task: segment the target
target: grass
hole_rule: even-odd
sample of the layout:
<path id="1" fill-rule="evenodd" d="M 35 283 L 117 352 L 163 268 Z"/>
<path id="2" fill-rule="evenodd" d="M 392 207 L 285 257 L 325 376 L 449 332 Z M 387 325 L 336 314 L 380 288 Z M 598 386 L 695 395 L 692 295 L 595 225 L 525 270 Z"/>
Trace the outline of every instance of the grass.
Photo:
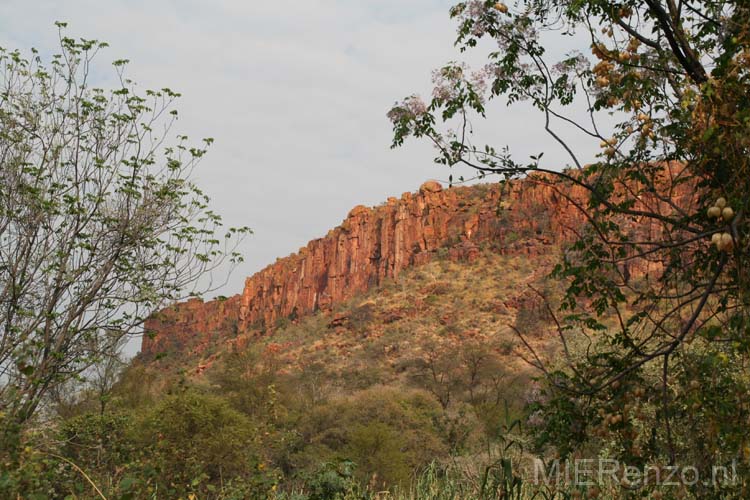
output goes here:
<path id="1" fill-rule="evenodd" d="M 390 369 L 409 358 L 418 357 L 425 347 L 436 342 L 458 344 L 479 335 L 494 347 L 502 346 L 508 357 L 507 362 L 523 369 L 509 347 L 517 342 L 509 326 L 515 323 L 516 310 L 514 306 L 528 290 L 526 284 L 539 285 L 544 279 L 544 265 L 531 266 L 528 259 L 485 252 L 481 258 L 472 263 L 457 263 L 442 259 L 408 271 L 359 297 L 337 307 L 333 314 L 347 318 L 342 326 L 330 327 L 332 315 L 321 313 L 292 322 L 280 322 L 272 333 L 258 339 L 263 344 L 275 343 L 287 346 L 282 356 L 285 368 L 292 371 L 313 362 L 324 363 L 331 371 L 346 372 L 363 365 L 380 367 L 386 380 L 400 377 Z"/>
<path id="2" fill-rule="evenodd" d="M 408 487 L 382 491 L 353 482 L 343 481 L 338 491 L 325 498 L 340 500 L 571 500 L 587 498 L 599 498 L 614 499 L 621 498 L 623 492 L 613 485 L 594 485 L 573 487 L 569 485 L 538 482 L 525 478 L 521 472 L 515 469 L 511 460 L 503 457 L 477 471 L 471 472 L 454 465 L 447 467 L 433 462 L 419 474 Z M 276 500 L 300 500 L 313 498 L 316 493 L 306 490 L 300 490 L 290 493 L 282 493 L 277 496 Z"/>

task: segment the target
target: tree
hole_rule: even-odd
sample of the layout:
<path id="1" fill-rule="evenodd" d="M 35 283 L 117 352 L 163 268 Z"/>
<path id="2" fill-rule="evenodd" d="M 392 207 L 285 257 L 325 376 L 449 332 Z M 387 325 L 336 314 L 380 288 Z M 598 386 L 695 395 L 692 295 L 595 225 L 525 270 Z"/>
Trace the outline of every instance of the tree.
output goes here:
<path id="1" fill-rule="evenodd" d="M 120 354 L 124 345 L 124 340 L 127 338 L 116 334 L 120 339 L 119 343 L 113 342 L 114 351 L 107 353 L 93 364 L 88 382 L 88 389 L 96 399 L 99 406 L 100 415 L 103 415 L 108 404 L 112 396 L 113 390 L 118 382 L 122 371 L 126 365 Z"/>
<path id="2" fill-rule="evenodd" d="M 72 378 L 63 383 L 55 384 L 51 386 L 45 398 L 46 406 L 50 408 L 56 416 L 65 419 L 96 409 L 100 415 L 104 414 L 115 392 L 116 385 L 120 384 L 124 369 L 129 365 L 122 354 L 129 337 L 121 336 L 119 332 L 113 332 L 118 338 L 108 342 L 111 347 L 100 355 L 82 375 Z M 143 385 L 145 380 L 141 379 L 138 384 Z"/>
<path id="3" fill-rule="evenodd" d="M 232 268 L 242 259 L 235 251 L 237 242 L 250 231 L 246 228 L 222 230 L 221 218 L 209 208 L 208 199 L 191 180 L 191 173 L 213 140 L 205 138 L 201 147 L 191 147 L 187 137 L 171 133 L 178 114 L 173 105 L 179 94 L 167 88 L 138 95 L 135 83 L 125 76 L 126 59 L 114 62 L 117 87 L 108 91 L 91 85 L 94 58 L 107 44 L 92 40 L 75 40 L 64 35 L 65 24 L 58 22 L 60 50 L 46 66 L 35 49 L 28 60 L 18 52 L 0 48 L 0 416 L 7 438 L 29 421 L 52 388 L 80 374 L 115 348 L 123 336 L 137 332 L 145 317 L 169 302 L 213 288 L 212 272 L 222 265 Z"/>
<path id="4" fill-rule="evenodd" d="M 750 344 L 747 302 L 749 286 L 747 268 L 750 195 L 750 6 L 740 1 L 630 0 L 519 0 L 510 6 L 492 1 L 472 0 L 455 4 L 450 13 L 458 22 L 457 45 L 462 52 L 480 47 L 480 39 L 490 39 L 499 47 L 488 55 L 487 65 L 474 71 L 465 64 L 452 63 L 434 72 L 435 89 L 428 103 L 415 94 L 396 104 L 388 114 L 394 126 L 394 148 L 410 137 L 424 137 L 435 145 L 439 165 L 467 165 L 482 175 L 499 174 L 505 182 L 524 177 L 526 182 L 551 184 L 581 212 L 580 240 L 567 249 L 554 273 L 568 288 L 554 315 L 565 363 L 549 363 L 529 348 L 528 359 L 547 376 L 547 432 L 539 432 L 565 453 L 598 430 L 618 441 L 622 457 L 639 462 L 675 463 L 677 459 L 695 458 L 697 467 L 729 463 L 745 447 L 742 426 L 749 413 L 743 391 L 725 391 L 712 407 L 702 406 L 699 429 L 720 429 L 711 444 L 699 449 L 689 432 L 690 379 L 707 392 L 718 383 L 743 380 Z M 527 162 L 516 160 L 507 147 L 472 143 L 472 117 L 484 117 L 492 100 L 514 105 L 523 100 L 542 114 L 545 131 L 557 142 L 568 163 L 547 166 L 540 153 Z M 572 133 L 599 143 L 602 151 L 590 164 L 563 138 Z M 652 404 L 654 418 L 640 421 L 622 410 L 636 399 Z M 590 54 L 575 50 L 554 61 L 548 48 L 560 42 L 580 41 Z M 575 428 L 555 434 L 553 427 L 563 421 L 562 411 Z M 615 318 L 618 327 L 605 326 L 605 318 Z M 586 120 L 576 120 L 576 110 L 585 110 Z M 571 350 L 574 339 L 587 348 Z M 586 192 L 584 200 L 571 194 L 576 190 Z M 710 374 L 721 370 L 720 381 Z"/>

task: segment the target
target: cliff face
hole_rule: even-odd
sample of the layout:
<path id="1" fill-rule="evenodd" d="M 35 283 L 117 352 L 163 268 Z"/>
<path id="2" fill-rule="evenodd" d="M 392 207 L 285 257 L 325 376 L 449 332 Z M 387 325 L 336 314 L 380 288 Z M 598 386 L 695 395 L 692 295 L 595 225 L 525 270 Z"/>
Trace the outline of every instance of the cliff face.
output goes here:
<path id="1" fill-rule="evenodd" d="M 382 206 L 371 209 L 361 206 L 353 208 L 344 222 L 325 237 L 311 242 L 297 253 L 279 261 L 246 280 L 239 306 L 239 324 L 241 330 L 261 320 L 269 324 L 278 318 L 309 313 L 317 309 L 326 309 L 399 274 L 404 268 L 425 263 L 434 257 L 439 249 L 444 248 L 453 259 L 472 259 L 478 252 L 478 244 L 490 240 L 502 241 L 509 230 L 535 233 L 539 223 L 529 218 L 510 224 L 502 223 L 509 212 L 503 214 L 500 186 L 490 186 L 444 189 L 437 182 L 427 182 L 416 194 L 406 193 L 399 199 L 391 198 Z M 533 211 L 544 213 L 548 205 L 558 205 L 543 189 L 533 188 L 511 196 Z M 546 236 L 560 236 L 565 230 L 556 222 Z"/>
<path id="2" fill-rule="evenodd" d="M 390 198 L 381 206 L 370 208 L 359 206 L 352 209 L 342 224 L 288 257 L 281 259 L 247 279 L 242 293 L 228 299 L 205 302 L 195 299 L 169 308 L 148 319 L 142 346 L 143 356 L 150 357 L 168 351 L 201 353 L 209 344 L 270 327 L 281 318 L 295 318 L 320 310 L 327 310 L 388 279 L 396 277 L 406 268 L 426 263 L 438 256 L 471 260 L 478 255 L 480 245 L 489 245 L 497 252 L 531 257 L 557 251 L 559 244 L 573 240 L 585 220 L 580 208 L 586 205 L 588 193 L 579 186 L 552 183 L 550 177 L 536 175 L 521 181 L 503 184 L 487 184 L 446 189 L 434 180 L 423 184 L 418 193 L 405 193 L 399 198 Z M 695 210 L 696 191 L 681 183 L 677 192 L 670 190 L 657 197 L 647 194 L 638 197 L 636 205 L 651 211 L 670 213 L 675 206 L 664 201 L 670 199 L 689 212 Z M 632 216 L 624 221 L 634 239 L 656 239 L 660 226 Z M 660 174 L 665 180 L 679 175 L 680 165 L 667 164 Z M 654 265 L 646 260 L 635 269 L 625 269 L 625 275 L 648 273 Z"/>
<path id="3" fill-rule="evenodd" d="M 554 245 L 573 236 L 573 230 L 581 224 L 581 214 L 569 200 L 584 200 L 584 191 L 567 187 L 565 192 L 545 182 L 528 180 L 510 185 L 491 184 L 445 189 L 434 180 L 423 184 L 418 193 L 405 193 L 399 198 L 390 198 L 383 205 L 373 208 L 358 206 L 352 209 L 343 223 L 322 238 L 314 240 L 294 254 L 280 260 L 247 279 L 242 293 L 228 299 L 205 302 L 194 299 L 165 310 L 148 320 L 141 351 L 147 357 L 168 351 L 199 351 L 211 342 L 244 333 L 262 325 L 271 326 L 278 318 L 300 316 L 319 310 L 326 310 L 398 274 L 407 267 L 423 264 L 442 254 L 454 260 L 472 259 L 479 253 L 479 244 L 490 244 L 500 252 L 533 255 L 552 251 Z"/>

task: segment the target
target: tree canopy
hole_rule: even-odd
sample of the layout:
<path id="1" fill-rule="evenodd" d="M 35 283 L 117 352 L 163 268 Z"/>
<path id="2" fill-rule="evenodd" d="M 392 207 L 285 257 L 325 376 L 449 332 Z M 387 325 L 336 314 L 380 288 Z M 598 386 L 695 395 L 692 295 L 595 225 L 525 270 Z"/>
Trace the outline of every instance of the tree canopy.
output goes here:
<path id="1" fill-rule="evenodd" d="M 511 4 L 475 0 L 457 3 L 450 12 L 458 25 L 456 44 L 462 51 L 477 50 L 487 38 L 495 47 L 479 69 L 455 62 L 434 71 L 434 92 L 428 101 L 415 94 L 395 104 L 388 115 L 394 126 L 394 148 L 410 137 L 427 138 L 438 150 L 436 162 L 450 166 L 467 165 L 483 175 L 498 174 L 506 181 L 519 178 L 558 185 L 563 197 L 571 185 L 588 192 L 587 202 L 577 205 L 586 221 L 577 242 L 565 251 L 554 273 L 568 288 L 553 309 L 564 363 L 541 359 L 528 343 L 522 354 L 544 374 L 548 389 L 536 408 L 544 418 L 539 441 L 567 455 L 600 434 L 614 438 L 614 453 L 634 463 L 690 461 L 703 471 L 743 456 L 746 445 L 743 428 L 748 415 L 745 370 L 748 355 L 747 268 L 750 191 L 750 8 L 745 2 L 664 0 L 626 1 L 569 1 L 520 0 Z M 474 143 L 473 120 L 487 115 L 496 101 L 511 105 L 527 101 L 544 117 L 544 129 L 556 142 L 562 155 L 533 156 L 529 162 L 517 159 L 507 145 Z M 584 158 L 565 138 L 571 131 L 601 146 L 595 159 Z M 567 37 L 581 43 L 581 48 L 556 59 L 550 46 Z M 637 417 L 632 414 L 639 400 L 655 403 L 655 414 Z M 705 445 L 695 444 L 696 434 L 707 440 Z M 576 118 L 579 109 L 586 110 L 584 121 Z"/>
<path id="2" fill-rule="evenodd" d="M 107 44 L 92 40 L 68 38 L 60 22 L 60 51 L 46 64 L 36 50 L 27 59 L 18 51 L 0 48 L 0 323 L 0 421 L 9 432 L 30 419 L 51 389 L 84 372 L 94 363 L 111 354 L 124 335 L 137 333 L 146 316 L 171 301 L 212 288 L 210 273 L 226 261 L 230 267 L 242 259 L 234 250 L 248 228 L 223 229 L 220 216 L 210 210 L 208 197 L 191 181 L 191 173 L 213 140 L 206 138 L 200 146 L 192 146 L 186 137 L 171 131 L 178 117 L 174 104 L 179 94 L 167 88 L 139 94 L 136 84 L 125 75 L 126 60 L 115 61 L 113 71 L 118 85 L 111 89 L 97 88 L 91 80 L 96 57 Z"/>

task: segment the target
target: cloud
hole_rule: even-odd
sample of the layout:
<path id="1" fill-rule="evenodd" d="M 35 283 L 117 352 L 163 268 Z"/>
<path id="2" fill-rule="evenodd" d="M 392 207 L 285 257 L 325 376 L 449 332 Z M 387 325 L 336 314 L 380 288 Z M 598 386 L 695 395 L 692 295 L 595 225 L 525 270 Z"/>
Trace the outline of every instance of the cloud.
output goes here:
<path id="1" fill-rule="evenodd" d="M 47 54 L 54 50 L 57 36 L 53 21 L 69 20 L 68 34 L 109 41 L 111 48 L 101 55 L 97 76 L 108 74 L 108 60 L 130 58 L 128 74 L 144 88 L 169 86 L 185 95 L 178 105 L 181 117 L 176 130 L 195 138 L 216 137 L 216 143 L 200 167 L 197 178 L 229 225 L 250 225 L 256 232 L 242 248 L 247 260 L 222 291 L 226 296 L 240 291 L 245 277 L 339 224 L 354 204 L 377 204 L 389 196 L 415 190 L 426 178 L 447 178 L 449 173 L 432 164 L 433 150 L 426 144 L 412 141 L 399 150 L 390 150 L 391 129 L 384 115 L 395 100 L 415 92 L 428 93 L 431 69 L 461 57 L 453 46 L 455 26 L 448 17 L 449 0 L 316 0 L 300 1 L 182 0 L 36 0 L 5 0 L 0 6 L 0 45 L 25 49 L 35 45 Z M 512 144 L 522 156 L 546 150 L 548 158 L 562 166 L 567 160 L 540 128 L 540 117 L 526 107 L 505 109 L 500 105 L 494 118 L 481 125 L 481 136 L 496 144 Z"/>

